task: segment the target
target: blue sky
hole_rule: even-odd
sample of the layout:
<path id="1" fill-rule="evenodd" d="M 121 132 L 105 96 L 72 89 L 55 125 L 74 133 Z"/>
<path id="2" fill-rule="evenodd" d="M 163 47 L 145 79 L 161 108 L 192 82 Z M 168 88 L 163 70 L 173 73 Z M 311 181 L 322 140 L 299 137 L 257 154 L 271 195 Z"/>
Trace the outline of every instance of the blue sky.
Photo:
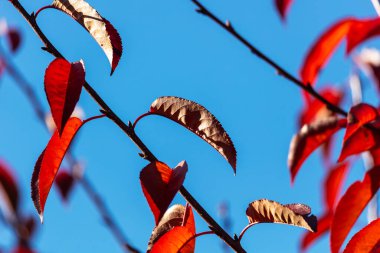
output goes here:
<path id="1" fill-rule="evenodd" d="M 209 20 L 194 11 L 195 6 L 188 0 L 170 0 L 110 1 L 88 0 L 92 5 L 117 28 L 123 40 L 124 54 L 113 76 L 109 76 L 109 64 L 103 52 L 85 30 L 64 14 L 49 9 L 40 14 L 38 21 L 42 29 L 62 53 L 71 61 L 85 60 L 87 79 L 124 121 L 128 121 L 147 111 L 152 101 L 159 96 L 172 95 L 193 100 L 205 106 L 218 118 L 233 140 L 238 151 L 237 176 L 228 164 L 215 150 L 185 129 L 166 119 L 153 116 L 140 121 L 136 131 L 159 159 L 172 166 L 183 160 L 188 161 L 189 169 L 184 185 L 215 218 L 218 204 L 223 201 L 229 202 L 233 221 L 233 231 L 239 233 L 247 224 L 245 210 L 248 204 L 256 199 L 267 198 L 283 203 L 301 202 L 311 206 L 315 214 L 320 214 L 322 207 L 321 186 L 324 170 L 318 153 L 306 161 L 292 188 L 287 165 L 287 155 L 290 140 L 297 128 L 297 116 L 302 106 L 302 99 L 298 88 L 275 74 L 274 70 L 252 55 L 229 35 Z M 376 15 L 369 0 L 296 1 L 290 10 L 287 23 L 282 25 L 271 1 L 220 0 L 202 2 L 223 19 L 227 19 L 256 46 L 291 72 L 297 74 L 308 47 L 327 26 L 346 16 L 372 17 Z M 144 250 L 154 225 L 154 220 L 140 187 L 139 172 L 147 163 L 138 157 L 135 145 L 108 119 L 100 119 L 85 126 L 77 137 L 74 152 L 85 166 L 87 175 L 96 186 L 132 244 Z M 43 253 L 54 252 L 122 252 L 114 239 L 101 222 L 100 216 L 81 188 L 77 186 L 69 205 L 63 205 L 56 191 L 51 192 L 45 210 L 45 221 L 38 233 L 35 246 Z M 3 75 L 0 89 L 1 137 L 0 154 L 16 170 L 23 193 L 23 207 L 37 217 L 30 198 L 30 181 L 34 164 L 50 137 L 38 121 L 25 97 L 8 76 Z M 23 44 L 14 61 L 34 87 L 48 111 L 43 86 L 44 70 L 54 58 L 39 49 L 42 44 L 20 16 L 6 0 L 0 4 L 0 13 L 10 24 L 20 28 L 23 35 Z M 242 243 L 247 252 L 297 252 L 300 236 L 304 231 L 294 227 L 267 224 L 256 226 L 246 233 Z M 350 60 L 345 57 L 341 47 L 323 72 L 318 84 L 343 84 L 350 73 Z M 222 252 L 220 240 L 214 236 L 205 236 L 198 239 L 196 252 Z M 89 117 L 98 113 L 98 105 L 83 91 L 79 104 Z M 28 11 L 34 11 L 51 1 L 21 1 Z M 350 173 L 349 181 L 362 178 L 363 167 L 358 163 Z M 328 241 L 325 237 L 309 252 L 328 252 Z M 12 245 L 9 232 L 2 228 L 0 232 L 0 245 Z M 197 232 L 208 230 L 206 224 L 197 216 Z M 377 103 L 369 87 L 369 102 Z M 185 203 L 180 195 L 172 203 Z M 377 40 L 373 40 L 368 45 L 376 46 Z"/>

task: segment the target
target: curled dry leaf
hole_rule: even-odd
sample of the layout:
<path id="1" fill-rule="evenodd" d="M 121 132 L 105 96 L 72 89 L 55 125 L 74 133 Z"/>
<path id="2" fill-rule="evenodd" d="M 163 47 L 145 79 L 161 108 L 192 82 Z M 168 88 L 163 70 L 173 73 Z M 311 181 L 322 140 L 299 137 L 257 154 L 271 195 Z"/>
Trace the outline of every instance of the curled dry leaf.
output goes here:
<path id="1" fill-rule="evenodd" d="M 140 180 L 143 192 L 154 215 L 156 224 L 158 224 L 164 214 L 178 191 L 183 183 L 188 169 L 185 161 L 178 164 L 173 170 L 165 164 L 157 161 L 158 162 L 153 162 L 146 166 L 140 173 Z"/>
<path id="2" fill-rule="evenodd" d="M 286 17 L 287 14 L 293 1 L 294 0 L 275 0 L 276 8 L 279 14 L 283 21 L 285 21 Z"/>
<path id="3" fill-rule="evenodd" d="M 49 193 L 59 168 L 71 142 L 82 125 L 82 121 L 79 119 L 74 117 L 69 119 L 63 131 L 61 137 L 57 130 L 51 138 L 47 146 L 38 159 L 35 165 L 31 183 L 32 191 L 32 198 L 35 206 L 40 216 L 41 222 L 43 221 L 43 216 L 45 204 Z"/>
<path id="4" fill-rule="evenodd" d="M 304 125 L 299 132 L 299 133 L 294 136 L 291 142 L 289 151 L 288 160 L 288 165 L 290 169 L 291 175 L 291 181 L 294 182 L 294 179 L 306 158 L 323 143 L 330 139 L 330 137 L 342 128 L 346 126 L 346 119 L 339 119 L 336 117 L 329 117 L 316 122 L 309 125 Z"/>
<path id="5" fill-rule="evenodd" d="M 73 176 L 70 171 L 64 170 L 62 170 L 58 172 L 58 173 L 55 180 L 55 184 L 64 202 L 68 201 L 69 196 L 73 189 L 74 184 L 75 180 Z"/>
<path id="6" fill-rule="evenodd" d="M 346 18 L 336 23 L 323 33 L 313 45 L 310 49 L 301 68 L 300 74 L 302 81 L 306 84 L 314 84 L 320 71 L 325 65 L 335 50 L 343 39 L 346 37 L 347 41 L 346 51 L 348 55 L 357 45 L 375 36 L 379 35 L 380 29 L 379 30 L 380 22 L 380 18 L 362 20 L 351 18 Z"/>
<path id="7" fill-rule="evenodd" d="M 158 250 L 162 247 L 167 250 L 176 249 L 177 251 L 172 252 L 177 252 L 179 248 L 183 246 L 183 243 L 191 237 L 195 235 L 195 225 L 194 216 L 192 210 L 190 206 L 175 205 L 168 209 L 159 223 L 155 228 L 152 233 L 151 237 L 148 244 L 148 252 L 161 252 Z M 184 246 L 181 251 L 182 253 L 187 252 L 193 252 L 195 247 L 195 240 L 192 240 Z M 184 236 L 189 237 L 185 240 L 177 240 L 176 235 L 174 235 L 180 233 Z M 169 237 L 172 245 L 172 247 L 165 245 L 168 241 Z M 167 233 L 176 228 L 175 232 L 171 232 L 168 236 Z M 160 242 L 159 242 L 163 236 L 165 238 Z M 184 227 L 180 229 L 177 228 Z"/>
<path id="8" fill-rule="evenodd" d="M 92 36 L 100 46 L 103 50 L 107 57 L 111 65 L 111 76 L 118 64 L 122 54 L 122 44 L 120 36 L 115 28 L 111 24 L 109 21 L 104 18 L 93 8 L 84 0 L 53 0 L 52 6 L 62 11 L 70 16 L 74 19 L 86 29 Z"/>
<path id="9" fill-rule="evenodd" d="M 261 199 L 250 203 L 246 211 L 247 216 L 250 224 L 263 223 L 279 223 L 291 225 L 301 227 L 310 231 L 315 232 L 317 229 L 317 218 L 313 215 L 309 216 L 310 212 L 310 208 L 308 206 L 300 204 L 284 205 L 277 202 L 265 199 Z"/>
<path id="10" fill-rule="evenodd" d="M 306 231 L 303 236 L 301 240 L 301 247 L 300 247 L 303 252 L 307 250 L 313 243 L 324 235 L 329 231 L 331 224 L 333 216 L 333 212 L 327 212 L 319 218 L 318 219 L 318 227 L 317 232 Z"/>
<path id="11" fill-rule="evenodd" d="M 5 162 L 0 160 L 0 195 L 2 199 L 2 203 L 1 208 L 3 210 L 5 218 L 13 218 L 17 215 L 19 207 L 19 191 L 18 187 L 17 182 L 9 166 Z"/>
<path id="12" fill-rule="evenodd" d="M 85 69 L 82 61 L 71 63 L 62 58 L 57 58 L 50 64 L 46 70 L 44 84 L 47 97 L 51 110 L 54 121 L 59 132 L 61 134 L 67 121 L 71 116 L 80 97 L 81 91 L 85 81 Z"/>
<path id="13" fill-rule="evenodd" d="M 373 253 L 380 252 L 380 219 L 378 219 L 373 221 L 353 236 L 351 240 L 350 240 L 343 253 L 349 253 L 366 252 Z"/>
<path id="14" fill-rule="evenodd" d="M 206 108 L 192 101 L 181 98 L 169 96 L 164 97 L 160 97 L 153 102 L 150 108 L 150 113 L 159 115 L 168 118 L 185 127 L 203 139 L 218 151 L 230 164 L 236 173 L 236 151 L 232 141 L 229 136 L 220 123 Z"/>
<path id="15" fill-rule="evenodd" d="M 350 231 L 353 226 L 362 212 L 378 190 L 380 186 L 380 167 L 374 167 L 365 174 L 363 181 L 358 181 L 354 183 L 348 188 L 346 192 L 340 200 L 336 208 L 333 219 L 331 229 L 330 244 L 332 253 L 338 253 L 342 245 Z"/>

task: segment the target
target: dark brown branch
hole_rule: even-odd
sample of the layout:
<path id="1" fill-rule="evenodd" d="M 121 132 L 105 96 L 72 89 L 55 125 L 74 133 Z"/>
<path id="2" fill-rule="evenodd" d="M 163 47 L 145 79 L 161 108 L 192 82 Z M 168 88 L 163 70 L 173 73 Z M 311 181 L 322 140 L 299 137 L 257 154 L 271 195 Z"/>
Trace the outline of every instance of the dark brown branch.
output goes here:
<path id="1" fill-rule="evenodd" d="M 113 218 L 103 199 L 101 197 L 88 179 L 82 175 L 80 178 L 76 178 L 78 182 L 83 188 L 89 197 L 93 202 L 97 208 L 104 222 L 108 228 L 123 248 L 125 251 L 133 253 L 137 253 L 141 252 L 129 244 L 125 236 L 122 231 Z M 6 54 L 0 46 L 0 57 L 5 61 L 6 69 L 15 82 L 25 94 L 29 100 L 38 118 L 42 124 L 46 129 L 45 119 L 45 115 L 42 103 L 41 103 L 33 89 L 32 85 L 26 81 L 25 77 L 21 73 Z M 67 156 L 71 168 L 78 165 L 78 161 L 69 150 Z M 93 118 L 98 118 L 102 116 L 97 116 Z"/>
<path id="2" fill-rule="evenodd" d="M 123 130 L 142 152 L 142 157 L 150 162 L 157 161 L 157 159 L 136 134 L 131 123 L 125 124 L 113 111 L 108 105 L 91 86 L 87 81 L 84 86 L 86 90 L 102 109 L 107 116 L 109 118 Z M 208 213 L 182 185 L 180 192 L 183 196 L 197 212 L 208 224 L 211 230 L 228 244 L 235 252 L 242 253 L 247 252 L 242 247 L 237 239 L 232 238 Z M 22 15 L 31 26 L 45 46 L 47 51 L 56 57 L 64 58 L 62 54 L 57 50 L 40 29 L 36 22 L 33 14 L 29 15 L 18 0 L 9 0 L 13 5 Z"/>
<path id="3" fill-rule="evenodd" d="M 202 4 L 197 0 L 192 0 L 193 3 L 198 7 L 197 12 L 209 18 L 220 26 L 234 37 L 241 43 L 246 47 L 255 55 L 274 68 L 278 73 L 280 75 L 292 82 L 305 91 L 314 97 L 319 100 L 327 106 L 329 110 L 347 117 L 347 112 L 341 108 L 331 103 L 322 96 L 309 84 L 305 84 L 300 80 L 291 74 L 255 47 L 246 39 L 234 29 L 229 21 L 225 23 L 223 22 L 215 15 L 210 11 Z"/>

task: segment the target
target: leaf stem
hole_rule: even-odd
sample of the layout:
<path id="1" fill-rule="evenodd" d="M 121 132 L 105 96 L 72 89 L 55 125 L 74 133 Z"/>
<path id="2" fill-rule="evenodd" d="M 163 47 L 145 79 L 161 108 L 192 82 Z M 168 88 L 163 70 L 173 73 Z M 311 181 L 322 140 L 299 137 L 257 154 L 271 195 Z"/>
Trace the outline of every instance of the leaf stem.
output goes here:
<path id="1" fill-rule="evenodd" d="M 198 237 L 205 235 L 211 234 L 215 234 L 214 233 L 213 231 L 206 231 L 204 232 L 198 233 L 194 235 L 187 240 L 185 242 L 178 250 L 177 253 L 181 251 L 185 246 L 193 240 L 197 238 Z"/>
<path id="2" fill-rule="evenodd" d="M 249 224 L 243 229 L 238 238 L 239 242 L 241 241 L 246 231 L 253 226 L 257 224 L 258 223 L 251 223 Z"/>
<path id="3" fill-rule="evenodd" d="M 133 124 L 132 126 L 133 128 L 134 129 L 137 123 L 143 118 L 147 116 L 152 115 L 152 113 L 150 112 L 146 112 L 148 113 L 145 113 L 141 115 L 137 118 L 136 119 Z"/>
<path id="4" fill-rule="evenodd" d="M 342 115 L 346 117 L 347 116 L 347 112 L 341 108 L 331 103 L 322 96 L 309 84 L 305 84 L 300 80 L 291 74 L 274 61 L 259 50 L 255 47 L 252 44 L 233 28 L 230 21 L 228 21 L 225 23 L 223 22 L 210 11 L 202 4 L 197 0 L 191 0 L 199 9 L 195 10 L 199 13 L 209 18 L 229 33 L 234 37 L 254 54 L 272 67 L 282 76 L 293 83 L 326 105 L 330 110 L 334 112 Z"/>
<path id="5" fill-rule="evenodd" d="M 47 5 L 47 6 L 42 7 L 35 12 L 34 17 L 36 19 L 38 18 L 36 17 L 40 14 L 39 13 L 46 9 L 54 9 L 56 8 L 51 5 Z"/>
<path id="6" fill-rule="evenodd" d="M 107 116 L 109 118 L 124 131 L 127 135 L 142 152 L 142 157 L 150 162 L 158 160 L 150 150 L 146 146 L 136 134 L 131 123 L 125 124 L 92 87 L 89 83 L 85 82 L 84 87 L 86 90 L 102 109 Z M 207 212 L 186 189 L 183 185 L 179 190 L 182 195 L 208 224 L 211 230 L 212 230 L 236 252 L 241 253 L 247 252 L 240 246 L 240 242 L 232 238 Z M 30 15 L 27 12 L 18 0 L 10 0 L 11 4 L 15 7 L 30 25 L 45 46 L 47 51 L 56 57 L 64 58 L 63 56 L 54 46 L 41 30 L 35 21 L 34 14 Z"/>

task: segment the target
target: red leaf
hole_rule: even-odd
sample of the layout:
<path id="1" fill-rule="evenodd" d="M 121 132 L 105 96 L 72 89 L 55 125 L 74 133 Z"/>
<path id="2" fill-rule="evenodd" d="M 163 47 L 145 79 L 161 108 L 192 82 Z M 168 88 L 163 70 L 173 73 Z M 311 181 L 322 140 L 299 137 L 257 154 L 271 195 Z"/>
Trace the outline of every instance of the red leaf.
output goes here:
<path id="1" fill-rule="evenodd" d="M 0 194 L 3 199 L 5 206 L 5 208 L 10 215 L 15 215 L 18 213 L 19 205 L 19 191 L 18 187 L 17 182 L 10 168 L 5 162 L 0 160 Z"/>
<path id="2" fill-rule="evenodd" d="M 17 29 L 13 28 L 9 28 L 7 32 L 7 36 L 11 51 L 14 52 L 15 52 L 19 49 L 21 42 L 21 35 L 20 33 Z"/>
<path id="3" fill-rule="evenodd" d="M 333 211 L 335 206 L 337 202 L 345 180 L 349 170 L 349 163 L 342 163 L 335 166 L 335 167 L 331 169 L 326 177 L 324 184 L 324 191 L 325 206 L 328 211 Z"/>
<path id="4" fill-rule="evenodd" d="M 54 121 L 60 134 L 61 135 L 67 121 L 70 117 L 74 110 L 75 106 L 79 99 L 82 87 L 85 82 L 85 69 L 82 61 L 73 63 L 71 63 L 62 58 L 57 58 L 50 64 L 45 73 L 45 78 L 44 82 L 45 86 L 45 90 L 49 103 Z"/>
<path id="5" fill-rule="evenodd" d="M 299 133 L 294 136 L 291 142 L 289 151 L 288 160 L 288 165 L 290 169 L 291 175 L 291 181 L 294 182 L 295 177 L 304 162 L 308 156 L 322 144 L 328 140 L 331 136 L 346 125 L 346 119 L 339 119 L 335 117 L 330 117 L 314 123 L 308 125 L 304 125 L 299 132 Z"/>
<path id="6" fill-rule="evenodd" d="M 170 253 L 193 253 L 195 248 L 195 239 L 189 241 L 195 234 L 195 223 L 193 213 L 191 207 L 189 207 L 186 212 L 182 226 L 177 226 L 173 228 L 160 237 L 154 244 L 150 252 L 151 253 L 163 253 L 161 252 Z"/>
<path id="7" fill-rule="evenodd" d="M 74 117 L 69 119 L 64 130 L 61 135 L 56 131 L 51 138 L 47 146 L 40 156 L 35 166 L 32 178 L 31 187 L 32 185 L 32 198 L 35 206 L 40 216 L 42 223 L 43 219 L 43 214 L 45 205 L 48 195 L 57 173 L 63 159 L 68 149 L 70 144 L 74 137 L 82 125 L 82 121 L 79 119 Z"/>
<path id="8" fill-rule="evenodd" d="M 154 215 L 156 224 L 157 225 L 183 183 L 187 172 L 187 165 L 185 161 L 183 161 L 176 166 L 173 170 L 171 169 L 165 164 L 161 162 L 153 162 L 148 165 L 141 171 L 140 175 L 140 179 L 143 191 L 143 192 Z"/>
<path id="9" fill-rule="evenodd" d="M 55 180 L 55 184 L 57 187 L 60 194 L 64 202 L 68 201 L 69 196 L 73 188 L 74 184 L 74 178 L 70 172 L 65 170 L 62 170 L 58 172 L 58 173 Z"/>
<path id="10" fill-rule="evenodd" d="M 330 240 L 332 253 L 338 253 L 342 245 L 354 224 L 371 199 L 373 198 L 377 191 L 380 186 L 380 167 L 375 167 L 367 172 L 363 180 L 364 181 L 358 181 L 352 184 L 348 189 L 339 202 L 336 208 L 331 228 L 331 235 Z"/>
<path id="11" fill-rule="evenodd" d="M 302 251 L 306 251 L 314 242 L 320 238 L 329 231 L 331 224 L 333 216 L 332 212 L 327 212 L 320 218 L 318 218 L 318 224 L 317 231 L 315 232 L 307 231 L 303 236 L 301 240 L 301 249 Z"/>
<path id="12" fill-rule="evenodd" d="M 277 10 L 283 21 L 285 21 L 286 17 L 286 16 L 293 1 L 294 0 L 275 0 L 275 2 Z"/>
<path id="13" fill-rule="evenodd" d="M 349 156 L 361 153 L 365 151 L 369 150 L 375 146 L 376 145 L 376 141 L 379 137 L 379 136 L 376 132 L 371 129 L 365 128 L 366 127 L 362 127 L 353 134 L 348 139 L 344 141 L 340 156 L 339 157 L 338 162 L 342 162 L 343 161 Z"/>
<path id="14" fill-rule="evenodd" d="M 356 234 L 355 234 L 346 247 L 343 253 L 355 253 L 360 252 L 367 253 L 365 252 L 372 253 L 380 252 L 380 219 L 377 219 L 365 227 Z"/>
<path id="15" fill-rule="evenodd" d="M 371 149 L 370 152 L 370 153 L 372 157 L 373 166 L 380 166 L 380 148 L 376 147 L 378 148 Z"/>
<path id="16" fill-rule="evenodd" d="M 347 38 L 347 44 L 346 51 L 348 55 L 357 45 L 375 36 L 379 35 L 380 31 L 380 18 L 362 20 L 351 18 L 346 18 L 336 23 L 332 26 L 313 44 L 308 53 L 302 66 L 300 73 L 301 78 L 304 83 L 314 84 L 319 73 L 329 59 L 332 54 L 343 39 Z"/>
<path id="17" fill-rule="evenodd" d="M 299 126 L 301 127 L 306 124 L 310 124 L 316 121 L 324 118 L 331 115 L 331 111 L 327 109 L 326 105 L 317 99 L 313 99 L 306 107 L 301 113 L 299 119 Z M 319 92 L 321 96 L 334 105 L 340 105 L 344 95 L 340 89 L 334 87 L 328 86 L 330 87 L 326 87 Z"/>
<path id="18" fill-rule="evenodd" d="M 379 115 L 377 109 L 370 105 L 363 103 L 362 103 L 352 107 L 349 112 L 347 120 L 347 127 L 346 132 L 344 137 L 344 141 L 345 141 L 350 137 L 361 127 L 368 123 L 377 119 Z"/>
<path id="19" fill-rule="evenodd" d="M 12 253 L 34 253 L 36 252 L 31 249 L 31 248 L 23 246 L 17 246 L 16 248 L 12 250 Z"/>

